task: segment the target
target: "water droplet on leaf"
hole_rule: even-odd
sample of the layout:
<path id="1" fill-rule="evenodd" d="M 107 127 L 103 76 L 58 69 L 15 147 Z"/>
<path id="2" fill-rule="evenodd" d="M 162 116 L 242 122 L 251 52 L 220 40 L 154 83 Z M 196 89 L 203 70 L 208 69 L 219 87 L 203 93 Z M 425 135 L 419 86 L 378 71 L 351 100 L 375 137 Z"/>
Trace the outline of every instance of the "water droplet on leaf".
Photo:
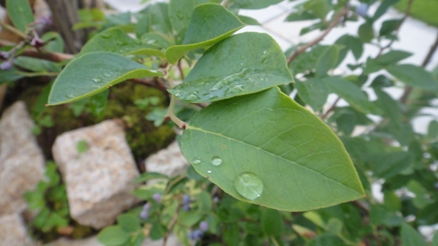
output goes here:
<path id="1" fill-rule="evenodd" d="M 220 157 L 216 156 L 214 156 L 211 161 L 212 165 L 217 166 L 221 165 L 223 161 L 222 160 Z"/>
<path id="2" fill-rule="evenodd" d="M 93 78 L 93 80 L 92 78 L 93 82 L 98 83 L 102 82 L 102 79 L 98 78 Z"/>
<path id="3" fill-rule="evenodd" d="M 196 165 L 201 163 L 201 160 L 199 158 L 195 158 L 192 162 L 192 164 L 195 164 Z"/>
<path id="4" fill-rule="evenodd" d="M 103 38 L 107 39 L 111 37 L 111 34 L 107 33 L 105 33 L 101 35 Z"/>
<path id="5" fill-rule="evenodd" d="M 208 170 L 207 173 L 210 174 L 213 172 L 210 170 Z"/>
<path id="6" fill-rule="evenodd" d="M 257 198 L 262 194 L 264 187 L 262 180 L 256 175 L 252 173 L 246 172 L 238 175 L 234 180 L 234 186 L 237 192 L 244 197 L 250 200 L 253 200 Z"/>

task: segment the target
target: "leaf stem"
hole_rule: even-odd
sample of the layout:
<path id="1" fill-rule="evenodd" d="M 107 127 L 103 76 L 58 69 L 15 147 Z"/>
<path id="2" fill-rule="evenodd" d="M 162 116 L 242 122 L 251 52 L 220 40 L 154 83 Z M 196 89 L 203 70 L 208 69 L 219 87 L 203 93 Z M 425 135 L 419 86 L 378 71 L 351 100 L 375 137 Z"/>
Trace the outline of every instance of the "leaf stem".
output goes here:
<path id="1" fill-rule="evenodd" d="M 172 94 L 170 100 L 170 104 L 167 112 L 165 118 L 167 120 L 171 120 L 180 128 L 184 130 L 187 126 L 187 123 L 181 120 L 175 115 L 174 111 L 176 99 L 175 95 Z"/>
<path id="2" fill-rule="evenodd" d="M 332 105 L 324 114 L 324 115 L 321 116 L 321 119 L 324 120 L 328 117 L 330 113 L 336 109 L 336 106 L 338 102 L 339 102 L 341 98 L 340 99 L 339 95 Z"/>
<path id="3" fill-rule="evenodd" d="M 349 9 L 349 5 L 347 4 L 336 16 L 330 24 L 329 26 L 323 33 L 313 40 L 305 45 L 300 47 L 296 49 L 288 59 L 287 62 L 288 65 L 300 54 L 304 52 L 307 49 L 317 44 L 325 38 L 330 32 L 339 22 L 343 16 L 344 16 L 348 13 Z"/>
<path id="4" fill-rule="evenodd" d="M 24 39 L 27 39 L 28 38 L 25 33 L 24 33 L 12 26 L 7 24 L 2 20 L 0 20 L 0 26 L 5 29 L 11 32 L 12 32 L 17 35 Z"/>

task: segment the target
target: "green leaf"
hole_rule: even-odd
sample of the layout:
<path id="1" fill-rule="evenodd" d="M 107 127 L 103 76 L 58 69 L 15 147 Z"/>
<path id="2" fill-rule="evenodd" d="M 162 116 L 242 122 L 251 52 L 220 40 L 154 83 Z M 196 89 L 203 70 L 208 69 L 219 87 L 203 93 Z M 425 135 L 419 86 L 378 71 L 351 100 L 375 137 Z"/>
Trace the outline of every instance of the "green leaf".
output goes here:
<path id="1" fill-rule="evenodd" d="M 402 245 L 405 246 L 427 246 L 427 244 L 422 236 L 419 232 L 414 229 L 409 225 L 405 223 L 401 225 L 401 237 Z"/>
<path id="2" fill-rule="evenodd" d="M 392 20 L 387 20 L 383 22 L 379 32 L 379 36 L 381 37 L 386 36 L 391 37 L 397 28 L 400 24 L 401 19 L 394 19 Z"/>
<path id="3" fill-rule="evenodd" d="M 430 72 L 427 72 L 424 68 L 417 66 L 409 64 L 402 64 L 400 65 L 395 65 L 387 68 L 387 71 L 390 73 L 402 82 L 408 85 L 422 89 L 432 91 L 438 91 L 438 81 L 433 78 Z"/>
<path id="4" fill-rule="evenodd" d="M 170 178 L 166 175 L 160 173 L 152 172 L 146 172 L 142 174 L 137 178 L 133 181 L 137 183 L 146 182 L 153 179 L 166 179 Z"/>
<path id="5" fill-rule="evenodd" d="M 181 138 L 181 146 L 183 153 L 201 175 L 206 177 L 230 195 L 240 200 L 280 210 L 293 211 L 310 210 L 360 198 L 364 192 L 350 159 L 341 142 L 329 128 L 317 117 L 280 92 L 277 87 L 262 92 L 216 102 L 205 108 L 193 116 Z M 218 166 L 216 159 L 222 160 Z"/>
<path id="6" fill-rule="evenodd" d="M 284 0 L 262 0 L 264 1 L 256 0 L 230 0 L 229 3 L 230 8 L 247 9 L 261 9 L 269 7 L 269 6 L 277 4 L 283 1 Z"/>
<path id="7" fill-rule="evenodd" d="M 339 237 L 330 235 L 324 235 L 314 238 L 307 243 L 306 246 L 344 246 L 346 245 Z"/>
<path id="8" fill-rule="evenodd" d="M 436 120 L 429 122 L 427 134 L 429 138 L 433 139 L 438 138 L 438 121 L 434 121 Z"/>
<path id="9" fill-rule="evenodd" d="M 145 77 L 160 76 L 164 75 L 159 71 L 151 70 L 146 67 L 120 55 L 104 52 L 96 52 L 83 55 L 73 60 L 67 65 L 54 82 L 48 101 L 49 105 L 55 105 L 75 101 L 102 92 L 111 86 L 128 79 Z"/>
<path id="10" fill-rule="evenodd" d="M 169 4 L 169 19 L 172 26 L 174 30 L 178 33 L 179 33 L 186 30 L 189 24 L 192 14 L 193 10 L 195 6 L 194 0 L 171 0 Z"/>
<path id="11" fill-rule="evenodd" d="M 14 67 L 9 70 L 0 70 L 0 85 L 4 83 L 12 82 L 22 78 L 26 76 L 22 75 L 19 70 Z"/>
<path id="12" fill-rule="evenodd" d="M 243 27 L 245 26 L 239 19 L 239 18 L 226 9 L 221 5 L 215 4 L 202 4 L 195 7 L 195 8 L 192 14 L 190 22 L 182 45 L 178 45 L 172 46 L 167 49 L 165 54 L 167 59 L 170 63 L 174 64 L 189 51 L 195 49 L 208 47 L 222 40 Z M 210 14 L 214 12 L 214 15 Z"/>
<path id="13" fill-rule="evenodd" d="M 123 55 L 135 54 L 136 55 L 147 55 L 151 56 L 164 57 L 164 52 L 152 45 L 146 44 L 133 39 L 121 29 L 119 27 L 115 27 L 104 31 L 96 35 L 89 41 L 86 44 L 82 49 L 79 55 L 82 55 L 93 52 L 103 51 L 115 53 Z"/>
<path id="14" fill-rule="evenodd" d="M 390 7 L 400 1 L 401 0 L 384 0 L 380 5 L 378 9 L 376 11 L 372 19 L 372 21 L 375 21 L 383 15 L 388 9 Z"/>
<path id="15" fill-rule="evenodd" d="M 266 235 L 272 235 L 276 236 L 281 235 L 284 226 L 283 219 L 280 212 L 276 210 L 269 209 L 265 209 L 262 215 L 261 220 L 261 225 L 263 230 Z"/>
<path id="16" fill-rule="evenodd" d="M 378 110 L 368 99 L 365 93 L 359 87 L 352 83 L 340 77 L 331 77 L 327 78 L 323 78 L 329 88 L 335 93 L 345 100 L 354 108 L 359 111 L 364 113 L 368 113 L 377 114 Z"/>
<path id="17" fill-rule="evenodd" d="M 411 56 L 412 56 L 412 53 L 404 51 L 398 50 L 392 50 L 382 55 L 375 59 L 375 63 L 376 62 L 384 66 L 388 66 L 389 65 L 394 64 Z"/>
<path id="18" fill-rule="evenodd" d="M 324 52 L 319 59 L 316 65 L 316 76 L 319 77 L 324 77 L 330 69 L 333 69 L 337 64 L 338 59 L 339 57 L 339 53 L 340 49 L 337 45 L 333 45 Z"/>
<path id="19" fill-rule="evenodd" d="M 152 225 L 152 229 L 151 227 L 149 234 L 150 239 L 156 241 L 154 240 L 158 240 L 164 237 L 164 231 L 159 221 L 155 221 Z"/>
<path id="20" fill-rule="evenodd" d="M 60 69 L 56 64 L 55 62 L 48 61 L 30 57 L 21 56 L 14 59 L 13 64 L 24 69 L 36 72 L 42 72 L 53 71 L 57 72 L 61 70 Z"/>
<path id="21" fill-rule="evenodd" d="M 256 33 L 242 33 L 231 37 L 217 44 L 208 50 L 186 77 L 183 83 L 168 91 L 181 99 L 192 103 L 199 102 L 210 102 L 261 91 L 274 86 L 292 82 L 293 78 L 286 66 L 286 59 L 277 43 L 268 34 Z"/>
<path id="22" fill-rule="evenodd" d="M 438 246 L 438 231 L 435 231 L 432 241 L 432 242 L 431 246 Z"/>
<path id="23" fill-rule="evenodd" d="M 366 22 L 359 27 L 358 31 L 358 35 L 361 40 L 366 43 L 371 41 L 374 37 L 374 32 L 372 24 L 368 22 Z"/>
<path id="24" fill-rule="evenodd" d="M 363 45 L 362 41 L 358 38 L 353 36 L 347 35 L 343 35 L 345 36 L 340 37 L 335 43 L 339 45 L 345 46 L 345 48 L 340 50 L 338 63 L 342 62 L 349 51 L 351 50 L 356 60 L 358 60 L 361 56 L 363 52 Z"/>
<path id="25" fill-rule="evenodd" d="M 306 10 L 309 11 L 322 20 L 325 20 L 325 18 L 331 9 L 331 7 L 329 1 L 325 0 L 309 0 L 305 2 L 304 1 L 303 5 Z"/>
<path id="26" fill-rule="evenodd" d="M 129 240 L 130 237 L 128 233 L 123 230 L 120 226 L 110 226 L 108 227 L 107 227 L 101 231 L 99 233 L 97 237 L 98 241 L 107 246 L 116 246 L 121 245 L 125 243 Z"/>
<path id="27" fill-rule="evenodd" d="M 55 32 L 46 32 L 41 38 L 45 43 L 44 48 L 45 50 L 55 52 L 60 52 L 60 53 L 64 51 L 64 42 L 60 34 Z"/>
<path id="28" fill-rule="evenodd" d="M 126 232 L 130 233 L 139 231 L 141 228 L 140 221 L 138 217 L 131 214 L 122 214 L 117 217 L 117 219 L 118 225 Z"/>
<path id="29" fill-rule="evenodd" d="M 323 80 L 315 78 L 311 78 L 303 82 L 297 81 L 295 85 L 298 91 L 298 94 L 303 101 L 310 106 L 311 106 L 314 111 L 320 111 L 323 107 L 327 100 L 328 96 L 330 92 L 326 84 Z"/>
<path id="30" fill-rule="evenodd" d="M 251 17 L 239 15 L 240 16 L 238 16 L 241 21 L 247 25 L 256 25 L 261 26 L 261 24 L 255 19 Z"/>
<path id="31" fill-rule="evenodd" d="M 6 3 L 6 8 L 8 15 L 9 18 L 15 27 L 19 30 L 23 32 L 25 32 L 27 28 L 27 27 L 30 23 L 34 22 L 34 18 L 31 7 L 30 6 L 28 0 L 7 0 Z"/>

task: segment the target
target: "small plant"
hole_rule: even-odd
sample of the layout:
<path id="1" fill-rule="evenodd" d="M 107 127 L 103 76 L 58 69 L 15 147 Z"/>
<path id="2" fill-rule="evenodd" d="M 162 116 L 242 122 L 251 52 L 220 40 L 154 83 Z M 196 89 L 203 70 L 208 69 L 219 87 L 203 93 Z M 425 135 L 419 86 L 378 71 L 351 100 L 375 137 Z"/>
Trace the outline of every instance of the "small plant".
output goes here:
<path id="1" fill-rule="evenodd" d="M 62 234 L 68 227 L 70 220 L 68 203 L 65 184 L 61 182 L 61 178 L 57 170 L 57 165 L 53 162 L 48 162 L 46 166 L 46 171 L 45 175 L 46 179 L 38 183 L 35 190 L 26 192 L 24 196 L 27 203 L 28 203 L 30 211 L 36 211 L 37 215 L 32 222 L 33 232 L 41 232 L 45 234 Z"/>

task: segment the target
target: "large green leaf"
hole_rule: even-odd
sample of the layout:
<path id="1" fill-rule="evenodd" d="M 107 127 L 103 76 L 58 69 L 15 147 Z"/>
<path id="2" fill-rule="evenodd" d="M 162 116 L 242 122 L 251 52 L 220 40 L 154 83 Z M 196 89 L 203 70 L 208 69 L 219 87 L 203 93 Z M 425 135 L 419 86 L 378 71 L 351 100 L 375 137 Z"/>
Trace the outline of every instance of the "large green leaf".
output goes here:
<path id="1" fill-rule="evenodd" d="M 49 98 L 49 105 L 55 105 L 75 101 L 86 97 L 91 96 L 103 91 L 113 85 L 128 79 L 157 76 L 163 75 L 160 71 L 151 70 L 144 66 L 120 55 L 106 52 L 96 52 L 84 55 L 73 60 L 67 65 L 54 82 Z"/>
<path id="2" fill-rule="evenodd" d="M 431 74 L 421 67 L 409 64 L 402 64 L 398 65 L 395 65 L 387 68 L 387 71 L 390 73 L 402 82 L 406 84 L 411 86 L 416 87 L 427 90 L 438 91 L 438 81 L 433 78 Z"/>
<path id="3" fill-rule="evenodd" d="M 366 113 L 378 114 L 378 108 L 373 105 L 368 99 L 366 95 L 359 87 L 352 83 L 340 77 L 330 77 L 324 79 L 328 86 L 331 90 L 349 103 L 352 107 L 361 112 Z"/>
<path id="4" fill-rule="evenodd" d="M 30 6 L 28 0 L 7 0 L 6 5 L 8 16 L 15 27 L 19 30 L 23 32 L 27 29 L 27 27 L 30 23 L 34 22 L 34 18 L 31 7 Z"/>
<path id="5" fill-rule="evenodd" d="M 130 37 L 121 29 L 117 27 L 105 30 L 105 31 L 98 34 L 91 39 L 81 50 L 80 55 L 86 54 L 88 53 L 102 51 L 111 52 L 124 55 L 132 54 L 156 56 L 160 57 L 164 57 L 164 52 L 159 49 L 159 47 L 146 43 L 142 44 L 139 40 L 135 40 Z"/>
<path id="6" fill-rule="evenodd" d="M 216 101 L 240 95 L 248 94 L 260 91 L 274 86 L 292 82 L 293 80 L 292 76 L 286 65 L 286 59 L 277 43 L 269 35 L 260 33 L 242 33 L 231 37 L 217 44 L 208 50 L 195 66 L 182 83 L 169 91 L 176 96 L 188 102 L 209 102 Z"/>
<path id="7" fill-rule="evenodd" d="M 348 155 L 340 141 L 327 125 L 316 116 L 300 106 L 276 87 L 262 92 L 221 101 L 212 104 L 193 116 L 181 138 L 181 147 L 184 154 L 198 172 L 237 199 L 280 210 L 291 211 L 300 211 L 316 209 L 360 198 L 364 193 L 357 174 Z"/>
<path id="8" fill-rule="evenodd" d="M 404 223 L 401 227 L 401 233 L 402 245 L 405 246 L 426 246 L 427 244 L 421 234 L 409 225 Z"/>
<path id="9" fill-rule="evenodd" d="M 236 31 L 244 27 L 244 23 L 241 22 L 239 18 L 226 9 L 221 5 L 207 3 L 209 4 L 202 4 L 197 6 L 193 11 L 187 31 L 182 45 L 177 45 L 169 47 L 166 51 L 166 58 L 170 63 L 174 64 L 188 51 L 200 48 L 208 47 L 229 36 Z"/>
<path id="10" fill-rule="evenodd" d="M 188 27 L 193 10 L 195 6 L 195 4 L 194 0 L 171 0 L 169 4 L 169 17 L 170 23 L 171 23 L 174 30 L 178 33 L 185 30 Z"/>

